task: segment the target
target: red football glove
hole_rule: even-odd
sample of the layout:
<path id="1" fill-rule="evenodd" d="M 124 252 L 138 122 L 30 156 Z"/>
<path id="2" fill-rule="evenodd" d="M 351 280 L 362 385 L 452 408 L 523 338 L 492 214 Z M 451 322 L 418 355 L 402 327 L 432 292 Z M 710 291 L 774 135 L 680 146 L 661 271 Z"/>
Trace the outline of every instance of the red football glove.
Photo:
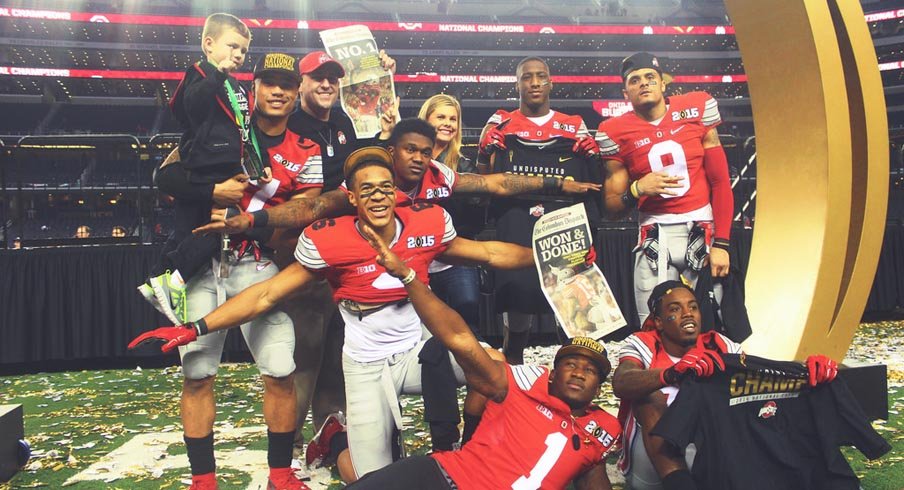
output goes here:
<path id="1" fill-rule="evenodd" d="M 487 156 L 491 155 L 497 151 L 503 151 L 507 149 L 505 142 L 505 134 L 501 130 L 509 123 L 510 119 L 506 119 L 500 123 L 488 129 L 479 143 L 479 153 L 482 155 Z"/>
<path id="2" fill-rule="evenodd" d="M 815 386 L 821 383 L 831 382 L 838 375 L 838 365 L 834 360 L 823 355 L 812 355 L 808 357 L 806 362 L 809 373 L 809 386 Z"/>
<path id="3" fill-rule="evenodd" d="M 725 366 L 720 354 L 715 351 L 700 347 L 695 347 L 685 354 L 675 365 L 660 372 L 660 382 L 664 385 L 676 385 L 688 374 L 693 373 L 698 377 L 708 377 L 712 375 L 716 369 L 724 370 Z"/>
<path id="4" fill-rule="evenodd" d="M 597 255 L 594 247 L 591 244 L 591 246 L 585 255 L 585 265 L 590 266 L 596 263 L 597 259 Z"/>
<path id="5" fill-rule="evenodd" d="M 197 339 L 198 333 L 193 323 L 185 325 L 162 327 L 143 333 L 131 341 L 128 346 L 128 349 L 133 349 L 146 342 L 158 340 L 166 342 L 161 347 L 162 353 L 167 353 L 179 346 L 189 344 Z"/>
<path id="6" fill-rule="evenodd" d="M 572 152 L 582 157 L 590 159 L 601 157 L 601 151 L 599 145 L 593 137 L 588 135 L 583 137 L 576 142 L 572 148 Z"/>

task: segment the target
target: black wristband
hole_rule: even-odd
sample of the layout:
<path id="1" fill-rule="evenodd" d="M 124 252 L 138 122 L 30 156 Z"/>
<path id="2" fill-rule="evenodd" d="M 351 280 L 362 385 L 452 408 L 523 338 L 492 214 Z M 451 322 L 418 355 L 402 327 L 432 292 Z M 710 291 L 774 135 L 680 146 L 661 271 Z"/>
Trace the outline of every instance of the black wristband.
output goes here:
<path id="1" fill-rule="evenodd" d="M 194 322 L 193 322 L 188 325 L 195 329 L 197 335 L 200 336 L 204 335 L 208 333 L 208 328 L 205 320 L 202 318 Z"/>
<path id="2" fill-rule="evenodd" d="M 731 250 L 730 249 L 730 243 L 728 240 L 722 239 L 715 239 L 710 247 L 714 248 L 718 248 L 727 251 Z"/>
<path id="3" fill-rule="evenodd" d="M 542 190 L 547 191 L 553 191 L 560 190 L 562 185 L 560 182 L 561 179 L 554 177 L 543 177 Z"/>
<path id="4" fill-rule="evenodd" d="M 269 216 L 267 210 L 259 210 L 251 213 L 253 220 L 252 228 L 266 228 L 268 224 Z"/>

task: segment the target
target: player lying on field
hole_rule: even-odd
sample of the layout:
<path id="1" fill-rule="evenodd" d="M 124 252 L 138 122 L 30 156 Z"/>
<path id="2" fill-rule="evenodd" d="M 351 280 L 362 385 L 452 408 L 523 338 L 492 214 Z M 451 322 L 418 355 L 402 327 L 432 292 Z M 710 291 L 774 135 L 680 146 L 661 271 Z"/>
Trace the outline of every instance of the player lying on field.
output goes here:
<path id="1" fill-rule="evenodd" d="M 426 284 L 417 279 L 404 280 L 415 275 L 409 264 L 386 245 L 385 238 L 366 228 L 363 232 L 378 253 L 377 262 L 392 276 L 403 280 L 410 299 L 417 313 L 428 329 L 448 347 L 463 370 L 469 386 L 489 399 L 482 421 L 473 437 L 461 450 L 408 458 L 366 476 L 350 487 L 355 489 L 406 490 L 413 488 L 458 488 L 462 490 L 501 488 L 525 489 L 548 488 L 564 488 L 572 481 L 578 489 L 612 489 L 605 470 L 605 456 L 618 440 L 621 431 L 616 419 L 592 403 L 611 368 L 603 346 L 590 338 L 576 337 L 556 352 L 553 370 L 527 365 L 512 366 L 491 358 L 477 340 L 463 319 L 434 295 Z"/>

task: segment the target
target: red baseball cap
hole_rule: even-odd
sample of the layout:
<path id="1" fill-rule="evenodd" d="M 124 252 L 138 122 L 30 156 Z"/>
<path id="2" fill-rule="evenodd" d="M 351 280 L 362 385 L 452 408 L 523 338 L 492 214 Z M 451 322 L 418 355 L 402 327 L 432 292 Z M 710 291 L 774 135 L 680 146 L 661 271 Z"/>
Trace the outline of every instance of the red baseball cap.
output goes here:
<path id="1" fill-rule="evenodd" d="M 299 70 L 302 75 L 311 73 L 327 65 L 333 66 L 339 73 L 339 77 L 341 78 L 345 76 L 345 71 L 343 66 L 323 51 L 314 51 L 303 57 L 299 64 Z"/>

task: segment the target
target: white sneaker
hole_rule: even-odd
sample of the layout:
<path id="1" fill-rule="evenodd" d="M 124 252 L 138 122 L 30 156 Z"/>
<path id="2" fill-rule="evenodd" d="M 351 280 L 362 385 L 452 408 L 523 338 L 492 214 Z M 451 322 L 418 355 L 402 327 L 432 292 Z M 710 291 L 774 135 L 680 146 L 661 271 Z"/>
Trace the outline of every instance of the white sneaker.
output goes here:
<path id="1" fill-rule="evenodd" d="M 156 310 L 162 314 L 167 315 L 166 309 L 161 305 L 157 299 L 153 288 L 146 282 L 138 286 L 137 289 L 144 299 L 153 306 Z"/>
<path id="2" fill-rule="evenodd" d="M 178 270 L 172 273 L 168 272 L 150 279 L 150 284 L 154 292 L 157 301 L 164 310 L 162 313 L 175 325 L 181 325 L 187 323 L 186 316 L 185 284 Z"/>

